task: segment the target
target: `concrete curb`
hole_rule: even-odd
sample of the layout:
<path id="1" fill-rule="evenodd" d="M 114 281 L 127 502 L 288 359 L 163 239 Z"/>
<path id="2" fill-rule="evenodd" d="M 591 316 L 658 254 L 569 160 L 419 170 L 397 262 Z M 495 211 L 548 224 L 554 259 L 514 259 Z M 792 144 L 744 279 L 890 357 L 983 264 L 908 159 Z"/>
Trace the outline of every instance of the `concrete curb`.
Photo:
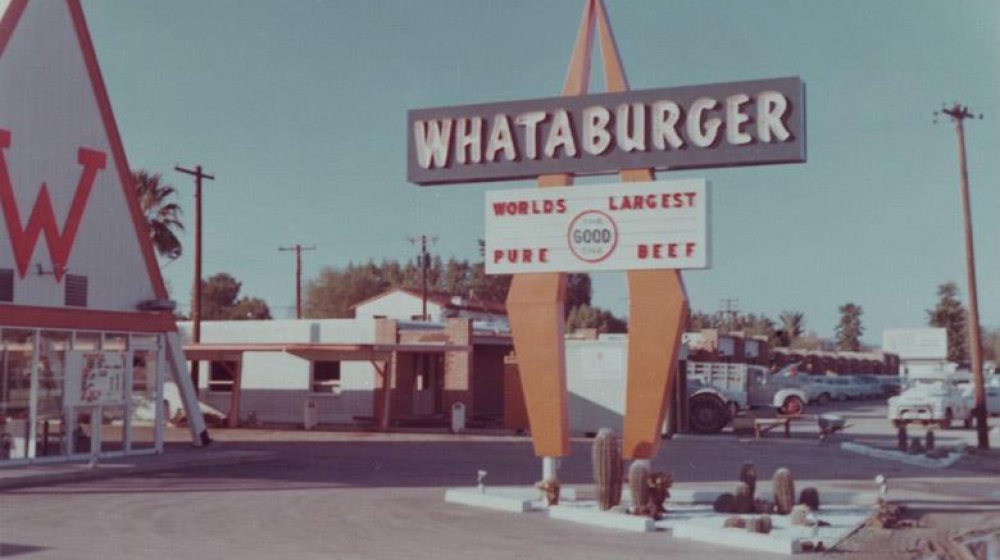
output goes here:
<path id="1" fill-rule="evenodd" d="M 270 452 L 240 451 L 214 451 L 210 450 L 162 454 L 112 459 L 94 464 L 77 462 L 37 464 L 31 464 L 0 469 L 0 490 L 4 490 L 98 479 L 127 475 L 185 469 L 258 463 L 275 460 L 277 455 Z"/>

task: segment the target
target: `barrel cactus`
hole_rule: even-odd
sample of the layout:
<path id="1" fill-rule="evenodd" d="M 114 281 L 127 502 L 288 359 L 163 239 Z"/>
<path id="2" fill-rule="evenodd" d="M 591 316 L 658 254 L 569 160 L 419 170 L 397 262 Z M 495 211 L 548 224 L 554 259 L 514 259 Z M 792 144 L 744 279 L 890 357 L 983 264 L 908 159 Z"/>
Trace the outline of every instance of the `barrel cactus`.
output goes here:
<path id="1" fill-rule="evenodd" d="M 789 514 L 795 504 L 795 497 L 794 481 L 790 470 L 786 468 L 779 468 L 774 472 L 772 483 L 777 514 L 785 515 Z"/>
<path id="2" fill-rule="evenodd" d="M 773 525 L 772 519 L 767 515 L 760 515 L 762 516 L 752 518 L 747 522 L 746 529 L 748 532 L 764 534 L 768 534 L 772 531 Z"/>
<path id="3" fill-rule="evenodd" d="M 734 493 L 735 499 L 734 507 L 736 513 L 753 513 L 753 500 L 750 487 L 746 482 L 738 482 Z"/>
<path id="4" fill-rule="evenodd" d="M 635 460 L 631 465 L 629 469 L 628 478 L 630 493 L 632 501 L 632 512 L 638 514 L 644 514 L 645 507 L 649 501 L 650 482 L 649 461 L 645 460 Z"/>
<path id="5" fill-rule="evenodd" d="M 735 496 L 731 493 L 723 493 L 714 500 L 713 507 L 714 511 L 721 513 L 735 513 Z"/>
<path id="6" fill-rule="evenodd" d="M 614 431 L 607 428 L 602 428 L 594 439 L 592 450 L 592 460 L 593 472 L 599 507 L 603 510 L 607 510 L 620 504 L 622 485 L 622 462 L 621 451 L 618 439 Z"/>
<path id="7" fill-rule="evenodd" d="M 818 490 L 813 487 L 807 487 L 802 489 L 799 496 L 799 503 L 808 506 L 813 511 L 819 510 L 820 504 L 820 499 Z"/>

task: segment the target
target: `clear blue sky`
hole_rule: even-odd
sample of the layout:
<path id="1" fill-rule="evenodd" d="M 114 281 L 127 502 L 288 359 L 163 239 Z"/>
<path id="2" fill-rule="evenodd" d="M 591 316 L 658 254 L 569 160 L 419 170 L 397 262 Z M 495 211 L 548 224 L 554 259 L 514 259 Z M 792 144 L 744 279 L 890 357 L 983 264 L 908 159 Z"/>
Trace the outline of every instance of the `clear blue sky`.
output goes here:
<path id="1" fill-rule="evenodd" d="M 319 248 L 305 255 L 304 277 L 311 280 L 322 267 L 376 259 L 409 259 L 415 251 L 406 238 L 424 233 L 439 237 L 432 250 L 443 257 L 477 258 L 477 239 L 483 236 L 483 192 L 487 189 L 533 187 L 533 182 L 508 182 L 474 186 L 420 187 L 405 182 L 405 113 L 414 108 L 555 96 L 560 92 L 584 2 L 580 0 L 272 1 L 84 0 L 84 6 L 131 166 L 161 173 L 179 189 L 187 223 L 194 226 L 192 178 L 174 172 L 172 166 L 201 164 L 217 178 L 205 186 L 204 274 L 227 271 L 243 282 L 244 294 L 265 298 L 277 317 L 288 317 L 294 302 L 293 256 L 277 247 L 299 243 Z M 840 304 L 853 301 L 864 308 L 865 340 L 878 345 L 883 328 L 923 326 L 939 284 L 955 280 L 967 298 L 955 130 L 948 122 L 932 123 L 932 111 L 956 100 L 987 116 L 966 126 L 982 322 L 1000 328 L 1000 5 L 999 1 L 763 0 L 753 1 L 605 0 L 631 87 L 638 89 L 799 75 L 807 85 L 808 163 L 662 174 L 660 178 L 703 176 L 711 180 L 712 269 L 684 273 L 692 308 L 715 312 L 723 298 L 737 298 L 740 310 L 777 316 L 783 309 L 804 311 L 808 330 L 832 337 Z M 187 308 L 193 271 L 193 227 L 184 234 L 186 255 L 164 269 L 175 298 Z M 595 274 L 595 303 L 625 314 L 628 298 L 622 273 Z"/>

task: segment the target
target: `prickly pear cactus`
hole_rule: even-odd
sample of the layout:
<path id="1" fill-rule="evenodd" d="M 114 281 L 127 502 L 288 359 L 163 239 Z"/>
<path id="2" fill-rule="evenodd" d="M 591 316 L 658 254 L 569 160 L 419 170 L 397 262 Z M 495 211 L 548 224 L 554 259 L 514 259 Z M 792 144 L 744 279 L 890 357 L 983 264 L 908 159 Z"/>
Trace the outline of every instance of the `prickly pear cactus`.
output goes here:
<path id="1" fill-rule="evenodd" d="M 748 461 L 743 463 L 738 480 L 747 484 L 749 488 L 751 500 L 755 497 L 756 484 L 757 478 L 757 472 L 755 464 L 753 461 Z"/>
<path id="2" fill-rule="evenodd" d="M 629 488 L 632 501 L 632 508 L 634 513 L 641 514 L 645 507 L 649 501 L 649 495 L 650 491 L 649 480 L 649 460 L 634 460 L 629 468 L 628 477 Z"/>
<path id="3" fill-rule="evenodd" d="M 602 428 L 595 437 L 592 448 L 592 459 L 593 473 L 598 501 L 600 509 L 607 510 L 620 504 L 622 485 L 622 462 L 621 451 L 618 439 L 614 431 L 607 428 Z"/>
<path id="4" fill-rule="evenodd" d="M 786 515 L 790 513 L 795 504 L 795 495 L 794 482 L 790 470 L 786 468 L 779 468 L 774 472 L 772 483 L 776 508 L 776 512 L 781 515 Z"/>

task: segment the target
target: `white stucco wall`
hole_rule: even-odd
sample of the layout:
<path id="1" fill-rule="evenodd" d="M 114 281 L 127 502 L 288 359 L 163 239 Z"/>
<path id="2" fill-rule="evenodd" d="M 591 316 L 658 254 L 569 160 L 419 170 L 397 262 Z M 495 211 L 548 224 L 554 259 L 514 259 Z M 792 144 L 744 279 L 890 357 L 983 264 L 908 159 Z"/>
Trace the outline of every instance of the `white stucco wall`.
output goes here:
<path id="1" fill-rule="evenodd" d="M 241 417 L 246 418 L 252 413 L 262 422 L 298 424 L 303 421 L 303 409 L 308 401 L 316 401 L 320 424 L 347 424 L 355 422 L 356 417 L 373 417 L 372 404 L 376 373 L 372 363 L 361 361 L 341 362 L 341 391 L 339 395 L 311 392 L 310 361 L 282 352 L 248 352 L 243 355 Z M 203 321 L 201 338 L 203 343 L 318 343 L 361 344 L 374 342 L 375 320 L 361 319 L 287 320 L 259 321 Z M 230 399 L 229 392 L 212 392 L 208 390 L 208 365 L 204 365 L 198 382 L 203 401 L 224 412 L 228 410 Z M 185 342 L 190 342 L 192 327 L 191 322 L 179 322 L 179 327 Z"/>

